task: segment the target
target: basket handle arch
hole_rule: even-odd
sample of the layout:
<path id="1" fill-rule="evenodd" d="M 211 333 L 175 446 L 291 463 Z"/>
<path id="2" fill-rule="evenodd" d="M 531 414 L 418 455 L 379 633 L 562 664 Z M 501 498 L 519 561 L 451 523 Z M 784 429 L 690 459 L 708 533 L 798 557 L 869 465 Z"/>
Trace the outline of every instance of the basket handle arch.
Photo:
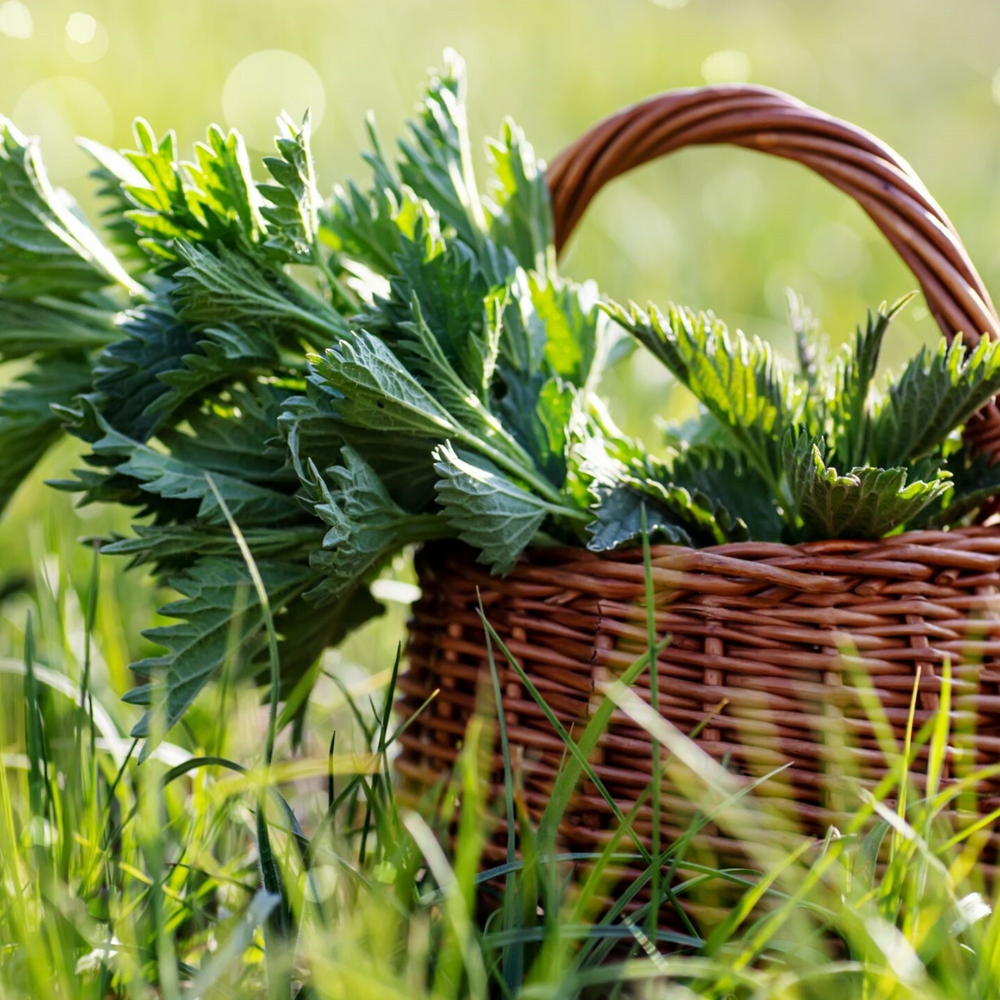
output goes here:
<path id="1" fill-rule="evenodd" d="M 970 344 L 985 336 L 1000 338 L 1000 318 L 951 221 L 904 159 L 865 130 L 828 115 L 780 91 L 745 83 L 669 91 L 623 109 L 595 125 L 556 158 L 547 173 L 554 222 L 556 250 L 561 251 L 592 200 L 604 185 L 623 173 L 681 148 L 695 145 L 730 144 L 794 160 L 808 167 L 854 199 L 872 219 L 919 282 L 930 311 L 949 342 L 960 331 Z M 976 448 L 1000 458 L 1000 410 L 992 399 L 967 426 L 966 434 Z"/>

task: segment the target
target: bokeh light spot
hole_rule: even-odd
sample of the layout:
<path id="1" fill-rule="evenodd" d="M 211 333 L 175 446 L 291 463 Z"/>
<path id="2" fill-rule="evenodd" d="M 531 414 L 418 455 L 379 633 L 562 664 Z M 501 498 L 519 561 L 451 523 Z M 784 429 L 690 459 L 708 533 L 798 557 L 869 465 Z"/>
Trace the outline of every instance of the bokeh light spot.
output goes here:
<path id="1" fill-rule="evenodd" d="M 97 29 L 97 21 L 93 16 L 79 11 L 69 16 L 66 25 L 66 35 L 70 40 L 79 44 L 85 45 L 94 40 Z"/>
<path id="2" fill-rule="evenodd" d="M 991 88 L 992 92 L 992 96 L 995 103 L 1000 104 L 1000 69 L 998 69 L 992 79 L 992 84 Z"/>
<path id="3" fill-rule="evenodd" d="M 30 11 L 26 5 L 18 0 L 8 0 L 0 5 L 0 34 L 10 38 L 23 40 L 32 37 L 34 29 L 33 20 Z"/>
<path id="4" fill-rule="evenodd" d="M 706 83 L 713 84 L 728 82 L 744 82 L 750 79 L 751 71 L 750 60 L 746 53 L 736 50 L 721 50 L 708 55 L 701 65 L 701 74 Z"/>
<path id="5" fill-rule="evenodd" d="M 275 119 L 284 109 L 297 121 L 307 108 L 311 108 L 312 126 L 314 130 L 320 125 L 325 111 L 326 97 L 324 85 L 316 69 L 303 57 L 284 50 L 263 50 L 246 57 L 231 70 L 224 84 L 222 96 L 223 113 L 228 124 L 241 132 L 250 146 L 259 150 L 271 150 L 276 132 Z"/>
<path id="6" fill-rule="evenodd" d="M 94 164 L 77 144 L 75 139 L 81 135 L 107 143 L 111 141 L 113 132 L 113 113 L 107 101 L 98 89 L 85 80 L 67 75 L 42 80 L 25 90 L 13 108 L 12 119 L 23 132 L 40 137 L 43 159 L 53 180 L 64 181 L 85 174 Z"/>
<path id="7" fill-rule="evenodd" d="M 104 25 L 91 15 L 78 11 L 68 18 L 65 31 L 65 44 L 67 52 L 76 60 L 83 63 L 93 63 L 103 57 L 108 50 L 110 41 L 108 32 Z"/>

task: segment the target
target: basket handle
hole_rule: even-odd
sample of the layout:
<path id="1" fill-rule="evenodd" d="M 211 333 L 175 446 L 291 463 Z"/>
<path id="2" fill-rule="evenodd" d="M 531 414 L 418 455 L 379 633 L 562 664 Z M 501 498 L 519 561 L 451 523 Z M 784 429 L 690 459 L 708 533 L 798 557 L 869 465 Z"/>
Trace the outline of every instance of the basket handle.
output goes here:
<path id="1" fill-rule="evenodd" d="M 593 198 L 604 185 L 624 172 L 686 146 L 729 143 L 801 162 L 855 199 L 880 229 L 918 280 L 930 311 L 949 340 L 960 330 L 971 344 L 981 336 L 1000 337 L 1000 319 L 986 289 L 949 219 L 904 159 L 866 131 L 817 110 L 781 92 L 760 86 L 735 84 L 670 91 L 624 109 L 592 127 L 554 161 L 547 173 L 554 219 L 556 249 L 561 250 Z M 977 449 L 1000 455 L 1000 411 L 992 400 L 966 428 Z"/>

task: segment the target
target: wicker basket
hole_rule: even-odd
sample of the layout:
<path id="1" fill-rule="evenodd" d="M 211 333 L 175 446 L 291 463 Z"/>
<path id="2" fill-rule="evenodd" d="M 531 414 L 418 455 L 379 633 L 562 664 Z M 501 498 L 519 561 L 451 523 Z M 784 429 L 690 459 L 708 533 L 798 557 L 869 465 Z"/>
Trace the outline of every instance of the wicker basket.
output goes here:
<path id="1" fill-rule="evenodd" d="M 818 836 L 843 818 L 845 772 L 872 786 L 886 773 L 887 763 L 853 678 L 864 669 L 900 742 L 905 734 L 915 687 L 918 728 L 938 707 L 943 662 L 953 663 L 954 753 L 945 776 L 1000 760 L 1000 530 L 979 526 L 950 532 L 911 532 L 877 542 L 832 541 L 798 545 L 740 543 L 699 550 L 661 545 L 652 549 L 657 631 L 673 639 L 657 661 L 659 707 L 663 716 L 737 774 L 749 778 L 789 765 L 769 788 L 770 802 L 796 826 Z M 418 557 L 423 596 L 413 610 L 407 675 L 401 680 L 403 714 L 412 714 L 436 688 L 440 693 L 404 733 L 398 767 L 411 791 L 432 788 L 452 766 L 489 665 L 477 594 L 481 594 L 488 618 L 564 725 L 579 732 L 600 697 L 600 685 L 648 647 L 642 554 L 627 552 L 601 557 L 579 549 L 529 550 L 506 579 L 491 577 L 462 546 L 432 546 Z M 548 173 L 559 247 L 563 245 L 591 199 L 611 178 L 665 153 L 691 144 L 730 143 L 800 161 L 852 196 L 866 210 L 915 274 L 944 335 L 998 336 L 998 316 L 948 219 L 903 159 L 864 132 L 771 90 L 747 85 L 675 91 L 633 106 L 597 125 L 558 159 Z M 564 744 L 514 673 L 500 665 L 505 717 L 531 811 L 541 814 L 564 759 Z M 617 712 L 592 758 L 595 771 L 626 812 L 651 781 L 652 739 L 644 729 Z M 594 788 L 582 785 L 562 831 L 567 849 L 591 850 L 607 839 L 614 815 Z M 661 795 L 663 836 L 684 830 L 693 808 L 667 780 Z M 1000 451 L 1000 418 L 994 401 L 971 423 L 968 432 L 981 450 Z M 1000 782 L 980 784 L 970 808 L 984 814 L 1000 805 Z M 634 829 L 648 840 L 653 825 L 648 805 L 639 814 Z M 708 829 L 705 839 L 724 856 L 732 842 Z M 633 689 L 650 702 L 648 673 Z M 493 778 L 499 796 L 504 775 L 499 758 Z M 1000 835 L 991 834 L 991 862 Z"/>

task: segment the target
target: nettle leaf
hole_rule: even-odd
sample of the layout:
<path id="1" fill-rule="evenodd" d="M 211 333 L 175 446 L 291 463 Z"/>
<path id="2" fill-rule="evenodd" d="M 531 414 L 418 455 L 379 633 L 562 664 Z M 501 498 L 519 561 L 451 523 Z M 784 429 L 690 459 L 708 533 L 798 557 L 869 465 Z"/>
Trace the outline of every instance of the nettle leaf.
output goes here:
<path id="1" fill-rule="evenodd" d="M 492 376 L 499 348 L 499 301 L 491 298 L 492 287 L 472 250 L 462 243 L 454 242 L 444 246 L 431 240 L 418 231 L 416 240 L 403 239 L 394 260 L 396 274 L 389 278 L 390 294 L 388 298 L 376 298 L 375 309 L 358 317 L 357 324 L 378 333 L 394 347 L 412 323 L 415 302 L 423 320 L 436 339 L 442 353 L 467 386 L 483 398 Z"/>
<path id="2" fill-rule="evenodd" d="M 169 499 L 198 501 L 197 517 L 206 523 L 219 525 L 225 521 L 225 516 L 201 468 L 157 452 L 146 446 L 137 445 L 126 462 L 114 466 L 115 473 L 137 479 L 145 492 Z M 217 474 L 211 477 L 237 522 L 249 524 L 272 524 L 295 520 L 300 510 L 293 498 L 235 477 Z M 105 457 L 121 450 L 119 442 L 102 440 L 94 444 L 95 455 Z"/>
<path id="3" fill-rule="evenodd" d="M 131 556 L 130 567 L 152 563 L 157 574 L 189 565 L 193 557 L 213 556 L 241 558 L 240 550 L 229 526 L 213 527 L 197 522 L 172 524 L 133 525 L 134 536 L 106 541 L 101 550 L 103 554 Z M 304 562 L 322 538 L 322 528 L 318 524 L 277 527 L 250 527 L 241 532 L 255 558 L 281 557 L 287 559 L 298 555 Z"/>
<path id="4" fill-rule="evenodd" d="M 288 461 L 287 450 L 279 435 L 278 418 L 288 391 L 268 384 L 251 383 L 248 388 L 230 388 L 218 396 L 206 398 L 200 409 L 188 414 L 183 425 L 160 431 L 158 438 L 172 456 L 190 465 L 253 482 L 275 485 L 297 483 L 297 478 Z"/>
<path id="5" fill-rule="evenodd" d="M 87 351 L 105 346 L 117 340 L 121 335 L 114 322 L 114 316 L 111 310 L 76 301 L 68 301 L 46 297 L 32 300 L 0 298 L 0 359 L 7 361 L 39 354 L 54 354 L 66 351 Z"/>
<path id="6" fill-rule="evenodd" d="M 327 350 L 323 357 L 313 357 L 312 364 L 316 376 L 343 397 L 330 403 L 343 422 L 354 427 L 396 432 L 438 439 L 457 433 L 459 429 L 453 417 L 420 383 L 381 340 L 362 330 L 341 341 L 337 348 Z"/>
<path id="7" fill-rule="evenodd" d="M 169 585 L 183 596 L 160 609 L 163 615 L 180 620 L 175 624 L 146 630 L 145 637 L 167 649 L 164 655 L 139 661 L 131 669 L 152 678 L 150 682 L 127 693 L 124 701 L 150 708 L 131 733 L 134 737 L 148 739 L 141 755 L 145 757 L 182 716 L 205 685 L 216 676 L 225 661 L 247 649 L 260 635 L 265 619 L 242 559 L 202 558 L 169 580 Z M 309 566 L 264 559 L 256 561 L 272 610 L 279 611 L 315 582 Z"/>
<path id="8" fill-rule="evenodd" d="M 497 243 L 510 248 L 521 267 L 540 271 L 545 268 L 549 249 L 553 242 L 553 229 L 549 195 L 542 165 L 536 159 L 533 147 L 526 139 L 522 130 L 508 118 L 504 123 L 500 139 L 489 142 L 487 148 L 492 170 L 489 192 L 492 202 L 488 207 L 490 212 L 489 231 L 492 239 Z"/>
<path id="9" fill-rule="evenodd" d="M 940 463 L 934 460 L 942 472 L 950 474 L 949 487 L 946 493 L 923 511 L 913 522 L 913 527 L 946 527 L 960 522 L 974 514 L 985 503 L 1000 494 L 1000 463 L 995 463 L 989 454 L 972 454 L 969 448 L 963 444 L 957 451 L 949 455 Z"/>
<path id="10" fill-rule="evenodd" d="M 43 356 L 15 382 L 0 391 L 0 512 L 7 505 L 20 484 L 49 448 L 62 434 L 62 423 L 52 410 L 53 405 L 69 406 L 77 395 L 90 387 L 91 366 L 86 356 L 78 352 L 65 351 L 56 356 Z"/>
<path id="11" fill-rule="evenodd" d="M 284 368 L 281 346 L 273 329 L 266 325 L 193 328 L 179 319 L 168 304 L 157 302 L 123 315 L 119 327 L 124 336 L 101 353 L 95 366 L 95 389 L 103 395 L 101 409 L 111 425 L 142 442 L 167 423 L 184 404 L 221 384 L 229 384 L 257 373 L 272 375 Z M 296 368 L 305 369 L 305 358 L 292 360 Z"/>
<path id="12" fill-rule="evenodd" d="M 53 188 L 43 165 L 37 142 L 22 135 L 7 118 L 0 116 L 0 287 L 4 296 L 24 298 L 48 294 L 74 296 L 117 283 L 132 292 L 140 290 L 114 256 L 80 217 L 68 195 Z"/>
<path id="13" fill-rule="evenodd" d="M 374 183 L 369 191 L 363 192 L 350 180 L 345 187 L 335 187 L 332 205 L 320 207 L 320 238 L 338 253 L 354 260 L 382 275 L 392 274 L 396 271 L 395 256 L 401 251 L 401 238 L 416 239 L 418 231 L 429 233 L 432 239 L 440 238 L 437 223 L 437 215 L 408 188 L 404 188 L 396 179 L 384 155 L 372 118 L 370 114 L 365 122 L 372 150 L 363 157 L 374 172 Z"/>
<path id="14" fill-rule="evenodd" d="M 252 243 L 257 241 L 266 231 L 261 201 L 256 192 L 249 160 L 243 138 L 235 129 L 226 133 L 215 124 L 208 128 L 206 143 L 199 142 L 194 145 L 195 160 L 184 164 L 185 171 L 197 195 L 199 208 L 208 222 L 208 231 L 213 229 L 213 217 L 222 221 Z"/>
<path id="15" fill-rule="evenodd" d="M 836 362 L 827 406 L 826 427 L 812 429 L 814 433 L 827 432 L 837 461 L 849 466 L 862 465 L 867 461 L 872 430 L 871 402 L 872 390 L 883 341 L 892 319 L 911 297 L 906 297 L 888 310 L 882 304 L 874 315 L 869 311 L 865 328 L 858 327 L 853 341 L 843 349 Z"/>
<path id="16" fill-rule="evenodd" d="M 596 520 L 587 528 L 591 535 L 588 547 L 598 551 L 641 542 L 641 509 L 645 504 L 650 540 L 693 546 L 709 545 L 748 539 L 747 524 L 732 512 L 742 510 L 742 504 L 729 509 L 713 489 L 723 485 L 722 467 L 689 457 L 676 459 L 673 467 L 669 468 L 638 449 L 635 455 L 624 455 L 624 468 L 595 481 L 591 489 L 598 502 L 591 508 Z"/>
<path id="17" fill-rule="evenodd" d="M 970 353 L 958 335 L 949 346 L 943 343 L 934 351 L 923 348 L 890 385 L 875 415 L 871 435 L 871 462 L 876 465 L 905 464 L 928 455 L 954 431 L 972 417 L 983 405 L 1000 391 L 1000 343 L 984 336 Z"/>
<path id="18" fill-rule="evenodd" d="M 304 263 L 314 263 L 323 200 L 318 191 L 311 148 L 311 132 L 310 115 L 307 111 L 299 128 L 287 114 L 282 114 L 278 120 L 280 133 L 275 141 L 280 157 L 264 157 L 264 163 L 275 182 L 259 185 L 259 190 L 267 202 L 263 209 L 264 216 L 274 226 L 267 246 L 277 250 L 289 261 Z"/>
<path id="19" fill-rule="evenodd" d="M 510 571 L 552 510 L 550 505 L 517 484 L 491 462 L 478 455 L 454 449 L 449 442 L 437 447 L 434 452 L 435 470 L 441 478 L 436 485 L 437 498 L 446 518 L 461 540 L 481 551 L 477 561 L 490 565 L 493 574 L 504 575 Z"/>
<path id="20" fill-rule="evenodd" d="M 265 226 L 242 137 L 235 130 L 225 134 L 217 125 L 209 128 L 206 142 L 196 144 L 194 162 L 183 164 L 178 160 L 175 133 L 171 131 L 158 140 L 149 123 L 138 117 L 132 126 L 137 150 L 125 150 L 120 157 L 92 142 L 87 148 L 101 165 L 103 175 L 116 177 L 128 206 L 125 216 L 135 229 L 140 246 L 162 270 L 171 271 L 179 264 L 176 241 L 221 243 L 229 246 L 250 245 L 261 239 Z"/>
<path id="21" fill-rule="evenodd" d="M 613 302 L 604 307 L 620 325 L 634 334 L 729 432 L 729 436 L 751 465 L 775 488 L 784 469 L 779 445 L 787 429 L 795 425 L 801 402 L 799 391 L 776 360 L 769 345 L 755 337 L 748 340 L 740 330 L 733 334 L 713 315 L 671 306 L 666 317 L 652 304 L 648 315 L 633 305 L 629 312 Z"/>
<path id="22" fill-rule="evenodd" d="M 637 479 L 634 483 L 597 487 L 595 491 L 597 501 L 593 509 L 594 521 L 586 527 L 590 536 L 586 546 L 592 551 L 602 552 L 639 544 L 642 539 L 642 510 L 645 505 L 648 537 L 652 544 L 662 543 L 687 546 L 694 544 L 681 518 L 674 514 L 668 501 L 668 491 L 664 488 L 659 491 L 650 483 L 643 483 Z M 675 497 L 683 507 L 679 492 Z"/>
<path id="23" fill-rule="evenodd" d="M 922 511 L 949 490 L 949 474 L 940 471 L 934 480 L 907 483 L 908 470 L 904 468 L 855 468 L 842 476 L 835 468 L 826 465 L 819 442 L 802 433 L 796 439 L 786 439 L 786 456 L 789 491 L 801 521 L 803 534 L 809 539 L 876 539 L 885 536 L 916 518 Z"/>
<path id="24" fill-rule="evenodd" d="M 183 403 L 220 382 L 229 381 L 257 370 L 264 372 L 274 372 L 280 368 L 279 350 L 274 337 L 266 327 L 242 327 L 229 324 L 223 327 L 208 328 L 201 331 L 197 341 L 197 351 L 182 355 L 182 367 L 163 371 L 158 378 L 173 391 L 162 394 L 150 404 L 147 412 L 154 415 L 162 411 L 170 413 Z"/>
<path id="25" fill-rule="evenodd" d="M 430 80 L 419 108 L 417 121 L 410 123 L 411 141 L 399 141 L 402 156 L 399 163 L 400 178 L 421 198 L 426 199 L 440 216 L 444 224 L 452 228 L 461 240 L 471 247 L 480 245 L 486 230 L 486 222 L 476 185 L 472 164 L 465 103 L 465 63 L 449 49 L 445 54 L 445 71 Z"/>
<path id="26" fill-rule="evenodd" d="M 312 465 L 310 472 L 310 490 L 313 510 L 328 528 L 320 548 L 313 552 L 310 563 L 322 576 L 322 581 L 309 593 L 312 600 L 323 601 L 340 598 L 379 569 L 385 560 L 405 544 L 441 533 L 442 522 L 432 515 L 411 515 L 393 501 L 384 485 L 370 465 L 353 449 L 344 446 L 342 453 L 345 465 L 327 469 L 332 489 Z"/>
<path id="27" fill-rule="evenodd" d="M 416 437 L 397 433 L 350 426 L 344 423 L 323 399 L 315 395 L 290 397 L 283 405 L 279 428 L 286 442 L 291 461 L 303 470 L 301 478 L 308 479 L 304 469 L 306 455 L 320 468 L 340 462 L 341 449 L 346 445 L 365 455 L 394 500 L 408 510 L 423 510 L 433 499 L 433 485 L 436 479 L 430 455 L 437 439 Z"/>
<path id="28" fill-rule="evenodd" d="M 112 428 L 89 400 L 83 399 L 82 404 L 84 419 L 98 428 L 103 436 L 97 436 L 93 430 L 82 434 L 93 438 L 91 464 L 106 467 L 116 478 L 134 481 L 143 493 L 172 501 L 196 502 L 194 509 L 187 507 L 188 513 L 211 525 L 223 525 L 226 519 L 206 476 L 206 470 L 129 438 Z M 297 520 L 301 508 L 292 496 L 220 473 L 213 476 L 216 487 L 239 524 L 248 526 L 257 524 L 274 525 Z M 83 504 L 102 498 L 85 489 Z M 88 481 L 78 473 L 77 489 L 88 486 Z"/>
<path id="29" fill-rule="evenodd" d="M 143 240 L 152 240 L 145 249 L 153 249 L 156 254 L 168 258 L 172 256 L 164 243 L 174 237 L 194 239 L 203 233 L 204 220 L 195 209 L 196 199 L 187 189 L 177 156 L 175 132 L 169 131 L 159 141 L 148 122 L 138 117 L 133 124 L 133 134 L 139 150 L 122 152 L 123 158 L 132 169 L 121 173 L 122 188 L 135 207 L 127 214 Z M 108 170 L 121 169 L 120 165 L 105 158 L 102 162 Z"/>
<path id="30" fill-rule="evenodd" d="M 530 376 L 541 370 L 545 358 L 547 335 L 546 324 L 536 308 L 532 295 L 533 284 L 528 275 L 523 269 L 517 269 L 510 280 L 507 299 L 502 311 L 502 330 L 499 346 L 499 354 L 515 372 Z"/>
<path id="31" fill-rule="evenodd" d="M 541 372 L 529 378 L 501 370 L 499 380 L 503 387 L 503 395 L 494 405 L 504 423 L 549 481 L 560 488 L 566 481 L 569 448 L 574 428 L 579 419 L 580 395 L 574 387 L 557 377 L 546 378 Z"/>
<path id="32" fill-rule="evenodd" d="M 399 324 L 403 336 L 395 342 L 394 351 L 402 363 L 427 386 L 431 389 L 444 408 L 466 428 L 487 439 L 497 436 L 507 439 L 509 436 L 503 426 L 489 410 L 483 398 L 462 379 L 443 351 L 440 339 L 434 335 L 424 318 L 418 301 L 415 296 L 411 305 L 412 320 Z"/>
<path id="33" fill-rule="evenodd" d="M 141 442 L 147 441 L 170 413 L 169 400 L 178 398 L 175 390 L 160 378 L 166 373 L 183 369 L 187 358 L 200 351 L 198 334 L 179 320 L 166 303 L 154 302 L 125 313 L 119 320 L 120 339 L 108 346 L 97 358 L 94 369 L 94 389 L 99 394 L 101 411 L 110 425 L 127 436 Z"/>
<path id="34" fill-rule="evenodd" d="M 172 294 L 182 320 L 210 326 L 273 324 L 297 335 L 310 345 L 317 346 L 347 333 L 347 324 L 336 310 L 279 272 L 269 268 L 265 269 L 245 255 L 220 246 L 214 250 L 178 239 L 175 246 L 186 266 L 174 275 L 177 285 Z"/>
<path id="35" fill-rule="evenodd" d="M 578 387 L 589 387 L 597 382 L 605 366 L 616 336 L 605 313 L 599 306 L 599 293 L 594 282 L 579 284 L 564 281 L 552 275 L 545 277 L 533 273 L 529 278 L 532 303 L 545 331 L 544 356 L 552 372 Z"/>
<path id="36" fill-rule="evenodd" d="M 755 470 L 748 468 L 730 451 L 708 445 L 688 447 L 673 458 L 670 465 L 669 480 L 692 493 L 703 496 L 714 510 L 717 521 L 725 526 L 730 541 L 743 540 L 739 525 L 745 525 L 748 538 L 756 540 L 773 540 L 782 537 L 783 522 L 774 497 L 767 483 Z"/>

